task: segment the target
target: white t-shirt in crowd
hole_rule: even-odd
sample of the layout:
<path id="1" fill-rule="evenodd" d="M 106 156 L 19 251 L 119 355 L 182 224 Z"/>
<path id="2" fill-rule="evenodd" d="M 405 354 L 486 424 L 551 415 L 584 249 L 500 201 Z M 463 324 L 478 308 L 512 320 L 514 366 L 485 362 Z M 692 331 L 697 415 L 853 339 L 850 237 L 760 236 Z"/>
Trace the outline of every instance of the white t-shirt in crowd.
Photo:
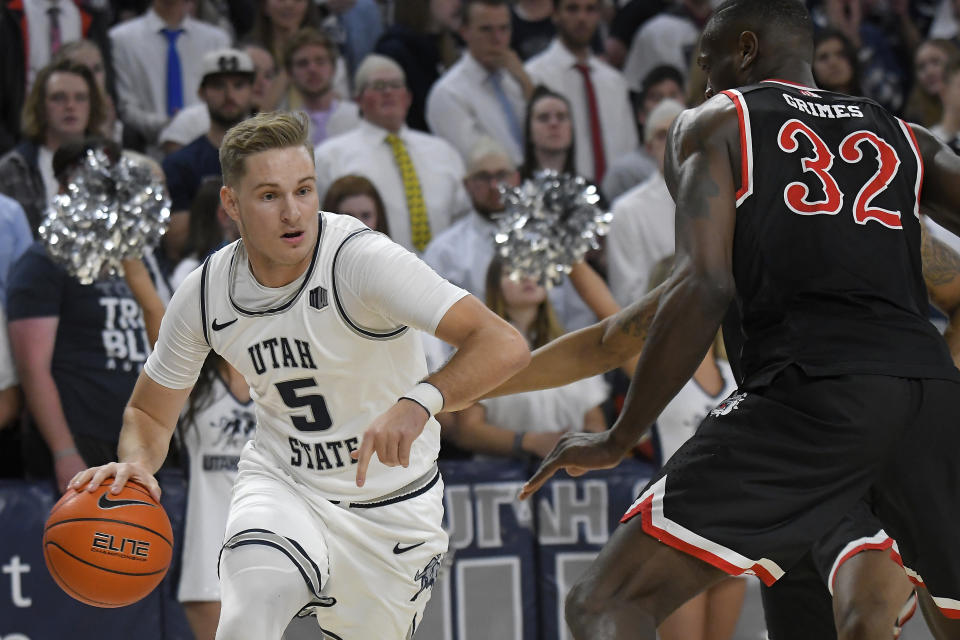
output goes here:
<path id="1" fill-rule="evenodd" d="M 611 291 L 620 306 L 626 306 L 639 299 L 648 291 L 651 271 L 660 260 L 675 253 L 675 205 L 661 173 L 655 172 L 647 181 L 627 192 L 614 202 L 612 210 L 614 217 L 607 238 L 608 270 Z"/>
<path id="2" fill-rule="evenodd" d="M 485 421 L 489 424 L 520 433 L 532 432 L 570 431 L 578 432 L 583 430 L 585 414 L 603 403 L 609 395 L 609 388 L 602 376 L 594 376 L 556 388 L 521 393 L 481 400 L 481 404 L 485 410 Z"/>
<path id="3" fill-rule="evenodd" d="M 681 445 L 694 435 L 701 422 L 719 403 L 736 390 L 737 386 L 729 363 L 725 360 L 717 358 L 716 362 L 724 381 L 722 389 L 715 395 L 707 393 L 692 377 L 667 405 L 657 419 L 656 426 L 661 448 L 661 457 L 664 464 L 677 451 Z"/>

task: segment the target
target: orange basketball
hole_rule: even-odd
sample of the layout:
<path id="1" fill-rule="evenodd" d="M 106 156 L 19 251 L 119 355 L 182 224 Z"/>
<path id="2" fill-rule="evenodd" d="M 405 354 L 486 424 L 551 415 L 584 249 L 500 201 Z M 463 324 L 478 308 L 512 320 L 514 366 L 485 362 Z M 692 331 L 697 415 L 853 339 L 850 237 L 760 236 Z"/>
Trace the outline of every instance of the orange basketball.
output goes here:
<path id="1" fill-rule="evenodd" d="M 73 598 L 90 605 L 105 608 L 122 607 L 146 597 L 162 580 L 171 562 L 173 539 L 171 524 L 164 510 L 141 485 L 129 481 L 118 495 L 108 492 L 113 480 L 108 478 L 93 492 L 69 490 L 53 507 L 45 525 L 43 541 L 44 555 L 48 571 L 60 587 Z"/>

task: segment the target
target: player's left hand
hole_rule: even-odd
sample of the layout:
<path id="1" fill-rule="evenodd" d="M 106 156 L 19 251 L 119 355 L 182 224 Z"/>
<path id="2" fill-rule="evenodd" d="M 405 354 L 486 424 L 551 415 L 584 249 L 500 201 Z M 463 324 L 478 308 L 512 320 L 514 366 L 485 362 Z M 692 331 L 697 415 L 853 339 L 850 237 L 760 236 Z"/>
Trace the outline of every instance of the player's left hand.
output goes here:
<path id="1" fill-rule="evenodd" d="M 605 431 L 600 433 L 568 433 L 563 436 L 553 449 L 544 459 L 536 472 L 523 487 L 517 497 L 521 500 L 526 499 L 536 491 L 560 469 L 565 469 L 570 476 L 579 476 L 590 470 L 616 467 L 626 452 L 610 437 L 611 431 Z"/>
<path id="2" fill-rule="evenodd" d="M 387 466 L 408 466 L 412 443 L 422 432 L 429 415 L 425 409 L 415 402 L 402 398 L 386 412 L 374 420 L 363 434 L 359 449 L 351 453 L 351 457 L 358 462 L 356 481 L 358 487 L 364 486 L 367 470 L 372 456 L 375 452 L 381 463 Z"/>

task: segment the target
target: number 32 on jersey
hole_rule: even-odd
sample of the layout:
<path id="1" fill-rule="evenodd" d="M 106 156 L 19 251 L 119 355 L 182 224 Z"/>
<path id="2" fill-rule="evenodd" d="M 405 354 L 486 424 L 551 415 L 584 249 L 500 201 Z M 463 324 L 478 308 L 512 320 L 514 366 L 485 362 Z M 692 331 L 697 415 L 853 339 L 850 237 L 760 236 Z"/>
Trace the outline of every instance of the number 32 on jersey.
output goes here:
<path id="1" fill-rule="evenodd" d="M 788 208 L 799 215 L 836 215 L 843 207 L 844 195 L 831 173 L 836 157 L 819 135 L 804 123 L 796 119 L 791 119 L 782 126 L 776 138 L 781 151 L 791 154 L 800 151 L 799 137 L 805 137 L 813 146 L 813 156 L 802 156 L 801 165 L 804 173 L 812 173 L 820 180 L 825 198 L 821 200 L 811 200 L 810 188 L 802 182 L 793 182 L 787 185 L 784 191 L 784 200 Z M 862 162 L 867 151 L 872 149 L 878 162 L 878 169 L 868 182 L 862 186 L 854 201 L 853 210 L 854 221 L 863 226 L 873 219 L 890 229 L 902 229 L 901 212 L 871 206 L 872 201 L 887 188 L 897 173 L 901 163 L 895 149 L 875 133 L 861 129 L 846 136 L 839 146 L 840 159 L 850 164 Z"/>

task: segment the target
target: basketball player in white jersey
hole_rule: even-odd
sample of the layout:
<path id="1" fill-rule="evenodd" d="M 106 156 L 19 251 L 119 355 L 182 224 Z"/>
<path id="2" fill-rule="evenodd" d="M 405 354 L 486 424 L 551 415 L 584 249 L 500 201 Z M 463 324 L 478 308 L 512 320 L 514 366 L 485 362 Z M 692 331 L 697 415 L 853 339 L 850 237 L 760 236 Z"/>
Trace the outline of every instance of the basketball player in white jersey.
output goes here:
<path id="1" fill-rule="evenodd" d="M 243 450 L 219 563 L 222 604 L 217 640 L 278 640 L 294 615 L 313 612 L 327 638 L 404 639 L 412 636 L 435 581 L 448 540 L 441 527 L 443 486 L 438 473 L 439 426 L 432 414 L 463 408 L 522 368 L 530 359 L 523 337 L 474 298 L 439 277 L 412 254 L 351 217 L 319 212 L 312 149 L 305 115 L 268 112 L 229 129 L 219 150 L 224 179 L 221 201 L 241 231 L 241 239 L 214 254 L 180 286 L 169 305 L 156 346 L 136 386 L 125 413 L 118 462 L 80 472 L 72 482 L 73 488 L 93 487 L 112 475 L 114 490 L 133 479 L 160 497 L 154 474 L 163 461 L 181 408 L 210 348 L 241 372 L 250 386 L 257 417 L 256 435 Z M 429 378 L 420 339 L 414 329 L 430 332 L 458 348 L 456 356 Z"/>

